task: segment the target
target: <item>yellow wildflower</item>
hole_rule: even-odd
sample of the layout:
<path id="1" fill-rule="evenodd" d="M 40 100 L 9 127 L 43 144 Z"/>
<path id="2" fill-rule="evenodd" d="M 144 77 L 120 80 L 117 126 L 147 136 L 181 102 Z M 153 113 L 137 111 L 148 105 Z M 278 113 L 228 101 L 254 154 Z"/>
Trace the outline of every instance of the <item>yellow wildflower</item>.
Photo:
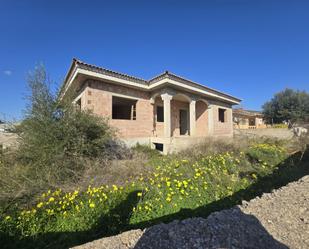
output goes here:
<path id="1" fill-rule="evenodd" d="M 166 199 L 167 202 L 171 202 L 171 197 L 168 196 Z"/>
<path id="2" fill-rule="evenodd" d="M 41 208 L 44 204 L 45 203 L 41 202 L 37 204 L 37 208 Z"/>

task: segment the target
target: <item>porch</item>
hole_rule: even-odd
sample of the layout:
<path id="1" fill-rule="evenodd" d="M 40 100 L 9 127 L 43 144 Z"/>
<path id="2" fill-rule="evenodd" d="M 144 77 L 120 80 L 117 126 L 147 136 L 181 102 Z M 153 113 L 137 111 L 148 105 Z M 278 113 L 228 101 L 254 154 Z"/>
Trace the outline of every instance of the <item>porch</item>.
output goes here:
<path id="1" fill-rule="evenodd" d="M 153 127 L 151 141 L 152 147 L 160 150 L 164 153 L 171 152 L 171 148 L 178 148 L 185 147 L 192 143 L 196 142 L 199 139 L 205 138 L 209 133 L 209 123 L 211 112 L 209 111 L 210 105 L 205 99 L 200 99 L 193 96 L 181 92 L 171 91 L 164 91 L 153 95 L 151 99 L 151 103 L 153 106 Z"/>

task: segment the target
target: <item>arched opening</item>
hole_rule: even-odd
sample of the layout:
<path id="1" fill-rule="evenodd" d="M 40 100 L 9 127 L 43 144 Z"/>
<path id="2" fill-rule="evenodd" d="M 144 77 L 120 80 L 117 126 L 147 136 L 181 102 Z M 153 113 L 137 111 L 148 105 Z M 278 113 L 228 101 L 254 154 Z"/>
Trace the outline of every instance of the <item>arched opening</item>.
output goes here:
<path id="1" fill-rule="evenodd" d="M 183 93 L 174 93 L 176 92 L 170 94 L 166 93 L 155 93 L 151 98 L 151 102 L 153 105 L 153 135 L 158 137 L 165 136 L 167 137 L 172 136 L 184 136 L 193 135 L 194 132 L 191 132 L 191 122 L 195 128 L 195 104 L 189 96 Z M 164 110 L 167 106 L 170 110 Z M 194 103 L 194 107 L 192 108 L 192 103 Z M 193 112 L 191 116 L 190 114 L 191 110 Z M 192 121 L 193 118 L 194 124 Z M 171 116 L 164 116 L 169 115 Z M 164 119 L 167 118 L 167 120 Z"/>
<path id="2" fill-rule="evenodd" d="M 161 99 L 160 95 L 162 94 L 159 92 L 157 92 L 153 94 L 150 98 L 150 102 L 151 104 L 155 104 L 156 99 L 159 98 Z"/>
<path id="3" fill-rule="evenodd" d="M 178 136 L 189 135 L 190 133 L 190 112 L 189 105 L 191 101 L 190 97 L 186 95 L 181 93 L 177 93 L 177 94 L 173 96 L 171 104 L 171 112 L 172 116 L 171 123 L 172 136 Z"/>

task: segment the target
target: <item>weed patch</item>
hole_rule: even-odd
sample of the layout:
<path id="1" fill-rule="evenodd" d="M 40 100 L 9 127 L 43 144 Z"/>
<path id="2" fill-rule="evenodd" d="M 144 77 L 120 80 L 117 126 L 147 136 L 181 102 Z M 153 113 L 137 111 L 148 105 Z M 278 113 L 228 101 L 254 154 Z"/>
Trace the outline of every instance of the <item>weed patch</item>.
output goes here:
<path id="1" fill-rule="evenodd" d="M 35 204 L 25 209 L 21 209 L 17 206 L 1 213 L 0 232 L 8 238 L 15 238 L 13 245 L 21 245 L 33 248 L 37 246 L 44 247 L 51 244 L 57 247 L 82 243 L 100 236 L 112 235 L 132 228 L 143 227 L 156 223 L 198 215 L 202 216 L 208 215 L 212 211 L 227 207 L 240 201 L 248 196 L 252 196 L 258 191 L 249 189 L 258 184 L 260 180 L 271 175 L 280 168 L 279 164 L 288 156 L 283 146 L 268 144 L 254 144 L 245 150 L 238 152 L 228 152 L 197 157 L 180 159 L 174 156 L 158 157 L 150 162 L 154 170 L 145 174 L 141 174 L 138 179 L 120 186 L 113 185 L 91 186 L 85 191 L 76 190 L 65 194 L 62 190 L 49 191 L 41 195 Z M 53 241 L 47 239 L 43 244 L 42 238 L 52 234 Z M 247 194 L 238 196 L 242 191 Z M 66 239 L 68 233 L 72 235 Z M 264 183 L 264 187 L 269 185 Z M 253 163 L 252 158 L 256 159 Z"/>

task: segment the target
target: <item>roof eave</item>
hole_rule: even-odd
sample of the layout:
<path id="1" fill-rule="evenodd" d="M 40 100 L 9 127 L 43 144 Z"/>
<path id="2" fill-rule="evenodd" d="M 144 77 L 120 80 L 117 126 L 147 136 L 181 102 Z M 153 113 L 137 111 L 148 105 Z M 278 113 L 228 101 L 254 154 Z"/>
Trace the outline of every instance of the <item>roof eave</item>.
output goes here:
<path id="1" fill-rule="evenodd" d="M 235 105 L 239 104 L 242 100 L 228 94 L 213 89 L 192 81 L 170 73 L 167 71 L 162 74 L 155 77 L 148 81 L 139 78 L 116 72 L 98 67 L 82 62 L 75 58 L 73 58 L 72 62 L 61 89 L 60 92 L 60 98 L 64 95 L 66 91 L 79 73 L 90 76 L 103 79 L 112 78 L 114 82 L 120 82 L 123 84 L 127 84 L 132 87 L 139 88 L 151 91 L 152 86 L 157 85 L 160 87 L 158 83 L 162 84 L 171 83 L 171 81 L 178 82 L 181 84 L 184 89 L 190 89 L 199 93 L 202 91 L 205 94 L 218 99 L 224 100 L 230 103 Z M 103 73 L 107 71 L 108 75 Z"/>
<path id="2" fill-rule="evenodd" d="M 149 80 L 149 85 L 153 84 L 167 78 L 172 79 L 180 80 L 193 85 L 197 86 L 198 88 L 202 88 L 208 91 L 215 93 L 224 97 L 232 99 L 239 104 L 239 103 L 243 100 L 236 97 L 209 87 L 203 85 L 198 83 L 191 80 L 189 80 L 174 74 L 167 71 L 165 71 L 165 72 Z"/>
<path id="3" fill-rule="evenodd" d="M 68 80 L 71 78 L 73 72 L 76 67 L 78 60 L 75 58 L 73 58 L 71 64 L 67 73 L 65 77 L 61 88 L 59 94 L 60 99 L 62 98 L 65 93 L 67 89 Z"/>

